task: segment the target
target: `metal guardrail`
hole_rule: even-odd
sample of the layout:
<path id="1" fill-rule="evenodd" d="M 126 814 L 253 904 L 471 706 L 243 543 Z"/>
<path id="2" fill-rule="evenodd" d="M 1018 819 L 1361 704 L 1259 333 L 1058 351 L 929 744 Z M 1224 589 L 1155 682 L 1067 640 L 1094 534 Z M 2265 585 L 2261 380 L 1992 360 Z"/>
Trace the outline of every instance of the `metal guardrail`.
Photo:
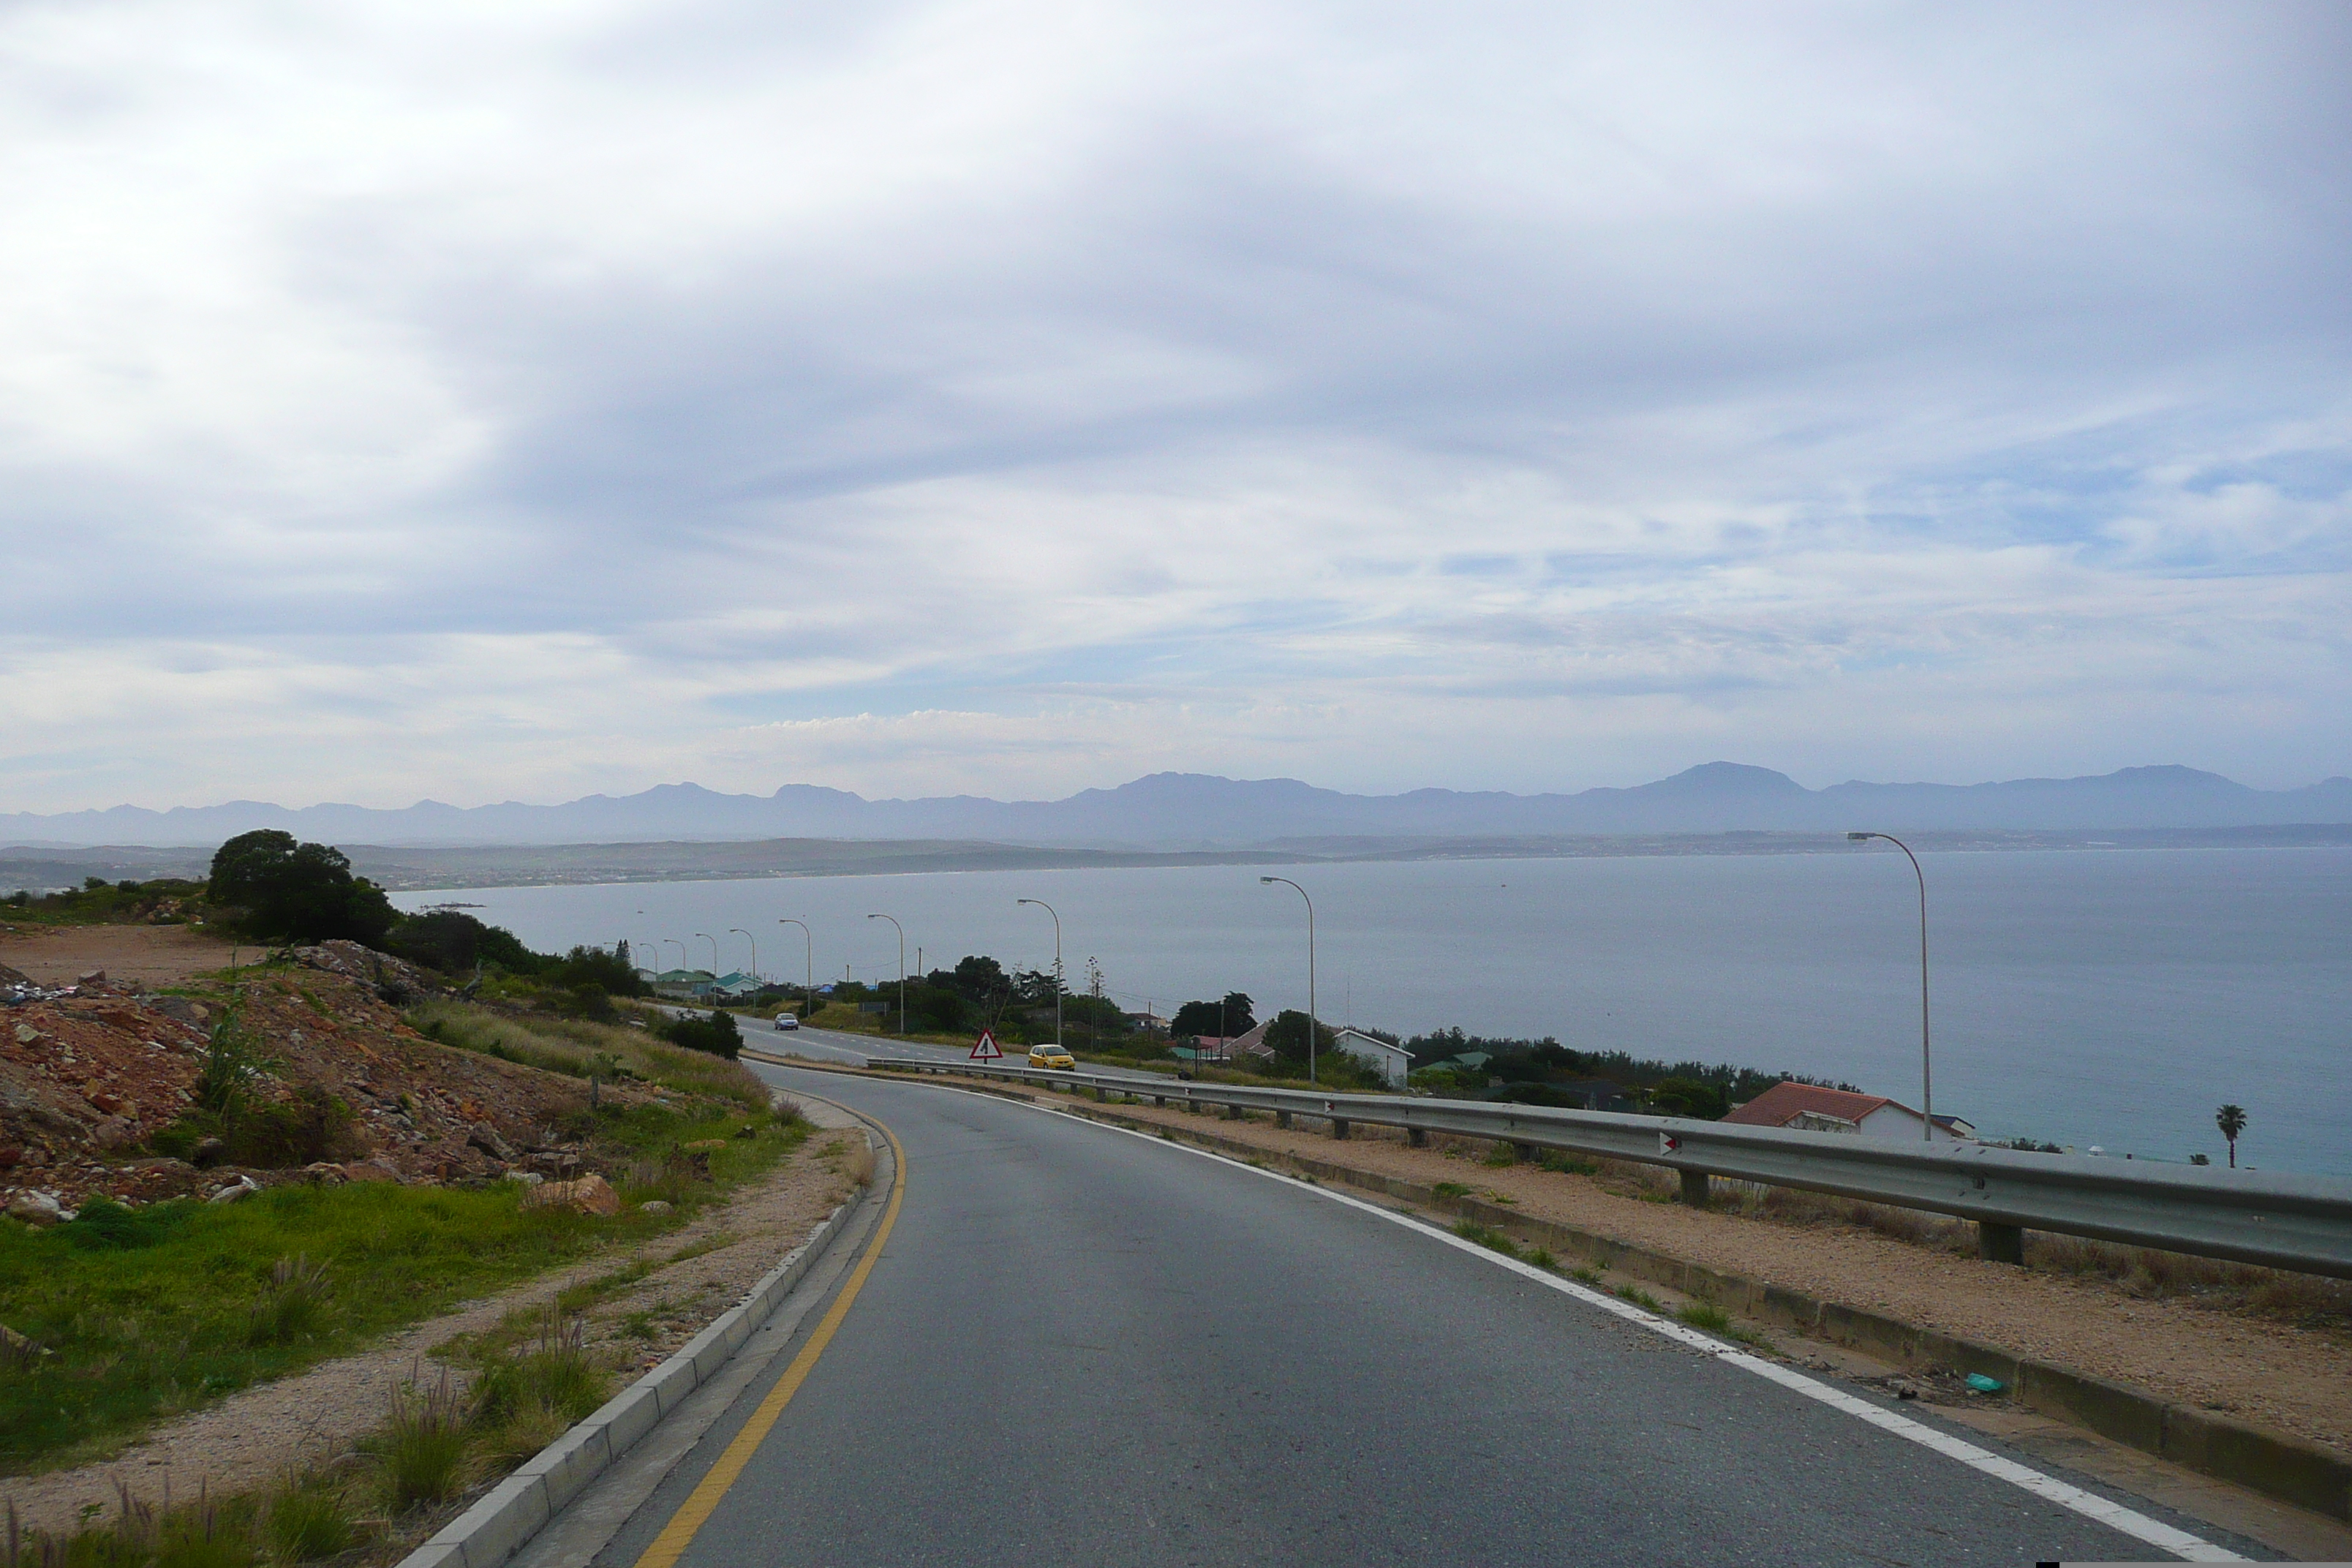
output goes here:
<path id="1" fill-rule="evenodd" d="M 1796 1131 L 1664 1117 L 1383 1095 L 1324 1093 L 906 1058 L 873 1058 L 872 1068 L 1010 1079 L 1188 1105 L 1261 1110 L 1328 1121 L 1340 1138 L 1353 1122 L 1404 1128 L 1415 1142 L 1433 1131 L 1672 1168 L 1683 1173 L 1685 1199 L 1704 1204 L 1709 1176 L 1814 1191 L 1975 1220 L 1985 1257 L 2017 1263 L 2023 1229 L 2065 1234 L 2352 1279 L 2352 1180 L 2042 1153 L 1968 1143 L 1918 1145 L 1848 1134 Z"/>

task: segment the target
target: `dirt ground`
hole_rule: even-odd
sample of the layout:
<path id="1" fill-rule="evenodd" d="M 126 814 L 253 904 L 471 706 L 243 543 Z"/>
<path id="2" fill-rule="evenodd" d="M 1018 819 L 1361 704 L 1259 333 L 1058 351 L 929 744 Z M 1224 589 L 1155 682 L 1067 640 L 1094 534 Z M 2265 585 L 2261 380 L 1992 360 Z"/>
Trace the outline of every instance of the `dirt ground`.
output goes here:
<path id="1" fill-rule="evenodd" d="M 1234 1121 L 1145 1105 L 1116 1106 L 1121 1116 L 1243 1140 L 1276 1153 L 1293 1152 L 1423 1184 L 1454 1182 L 1519 1211 L 1697 1263 L 2147 1390 L 2164 1398 L 2308 1437 L 2352 1456 L 2352 1343 L 2336 1334 L 2204 1308 L 2180 1299 L 2140 1300 L 2103 1280 L 2035 1273 L 1939 1252 L 1856 1227 L 1794 1225 L 1709 1212 L 1612 1193 L 1589 1178 L 1526 1165 L 1487 1166 L 1486 1141 L 1433 1137 L 1430 1149 L 1411 1149 L 1400 1131 L 1357 1126 L 1344 1143 L 1318 1131 L 1279 1130 L 1268 1120 Z"/>
<path id="2" fill-rule="evenodd" d="M 197 928 L 184 925 L 92 925 L 60 927 L 15 926 L 0 923 L 0 963 L 18 970 L 36 982 L 49 985 L 70 984 L 82 973 L 102 968 L 111 981 L 152 987 L 181 984 L 200 973 L 225 968 L 231 963 L 234 947 Z M 248 957 L 258 956 L 262 950 L 249 942 L 244 949 Z"/>
<path id="3" fill-rule="evenodd" d="M 370 1350 L 235 1395 L 216 1405 L 170 1423 L 112 1461 L 0 1483 L 0 1497 L 14 1501 L 26 1528 L 68 1530 L 90 1503 L 110 1518 L 118 1507 L 118 1480 L 144 1501 L 187 1498 L 206 1482 L 216 1494 L 266 1486 L 295 1468 L 329 1460 L 383 1419 L 395 1392 L 418 1377 L 430 1384 L 443 1373 L 432 1352 L 462 1336 L 491 1331 L 511 1313 L 533 1313 L 568 1287 L 614 1273 L 642 1258 L 658 1261 L 708 1247 L 597 1302 L 586 1314 L 588 1344 L 624 1369 L 614 1392 L 657 1363 L 736 1301 L 852 1192 L 848 1152 L 866 1136 L 851 1119 L 829 1106 L 803 1100 L 804 1110 L 823 1128 L 766 1180 L 641 1249 L 614 1254 L 542 1278 L 420 1324 Z"/>

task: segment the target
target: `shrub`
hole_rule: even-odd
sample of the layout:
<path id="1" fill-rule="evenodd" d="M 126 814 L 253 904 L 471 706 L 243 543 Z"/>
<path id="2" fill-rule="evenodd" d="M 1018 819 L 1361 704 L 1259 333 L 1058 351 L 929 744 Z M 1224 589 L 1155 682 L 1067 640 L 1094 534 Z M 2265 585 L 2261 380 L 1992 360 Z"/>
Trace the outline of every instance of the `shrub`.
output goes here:
<path id="1" fill-rule="evenodd" d="M 741 1044 L 740 1030 L 733 1015 L 722 1009 L 714 1009 L 706 1020 L 688 1016 L 678 1017 L 662 1031 L 670 1042 L 680 1047 L 732 1060 L 739 1057 Z"/>

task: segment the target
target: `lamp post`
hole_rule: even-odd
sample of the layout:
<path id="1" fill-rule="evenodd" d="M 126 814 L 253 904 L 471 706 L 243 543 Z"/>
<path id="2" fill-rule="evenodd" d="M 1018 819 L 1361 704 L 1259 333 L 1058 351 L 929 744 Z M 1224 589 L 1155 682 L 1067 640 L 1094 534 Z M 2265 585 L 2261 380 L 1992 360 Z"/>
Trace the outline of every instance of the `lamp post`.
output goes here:
<path id="1" fill-rule="evenodd" d="M 757 956 L 756 941 L 750 932 L 740 928 L 730 928 L 729 934 L 744 934 L 751 948 L 752 964 L 751 974 L 755 982 L 759 982 L 761 978 Z"/>
<path id="2" fill-rule="evenodd" d="M 804 934 L 804 987 L 803 1017 L 814 1011 L 813 975 L 813 935 L 805 922 L 797 919 L 786 917 L 779 920 L 778 923 L 787 923 L 800 926 Z"/>
<path id="3" fill-rule="evenodd" d="M 678 945 L 681 950 L 679 967 L 683 971 L 688 962 L 687 944 L 678 939 L 658 939 L 658 943 L 667 943 Z"/>
<path id="4" fill-rule="evenodd" d="M 1310 1085 L 1317 1082 L 1316 1051 L 1318 1028 L 1316 1021 L 1316 947 L 1313 908 L 1311 899 L 1300 885 L 1287 879 L 1262 875 L 1261 883 L 1265 885 L 1279 884 L 1290 886 L 1300 893 L 1307 905 L 1309 944 L 1309 1029 L 1307 1041 Z"/>
<path id="5" fill-rule="evenodd" d="M 713 965 L 710 973 L 715 994 L 717 983 L 719 978 L 718 970 L 719 960 L 719 948 L 715 938 L 709 933 L 696 932 L 697 937 L 710 942 L 713 949 Z M 682 952 L 685 946 L 681 943 Z"/>
<path id="6" fill-rule="evenodd" d="M 1927 917 L 1924 873 L 1915 856 L 1906 844 L 1892 835 L 1873 831 L 1850 831 L 1846 837 L 1858 843 L 1881 838 L 1898 847 L 1911 862 L 1917 881 L 1920 923 L 1921 1029 L 1923 1096 L 1923 1140 L 1933 1142 L 1932 1089 L 1929 1021 Z"/>
<path id="7" fill-rule="evenodd" d="M 900 1033 L 903 1037 L 907 1031 L 906 1001 L 906 972 L 903 928 L 896 918 L 884 914 L 868 914 L 867 919 L 883 919 L 890 921 L 898 934 L 899 962 L 899 978 L 898 986 L 900 1007 Z"/>
<path id="8" fill-rule="evenodd" d="M 1062 994 L 1064 989 L 1061 942 L 1061 931 L 1057 912 L 1045 900 L 1019 897 L 1015 905 L 1033 905 L 1045 909 L 1053 919 L 1055 933 L 1055 1046 L 1058 1050 L 1063 1047 L 1063 1016 Z"/>

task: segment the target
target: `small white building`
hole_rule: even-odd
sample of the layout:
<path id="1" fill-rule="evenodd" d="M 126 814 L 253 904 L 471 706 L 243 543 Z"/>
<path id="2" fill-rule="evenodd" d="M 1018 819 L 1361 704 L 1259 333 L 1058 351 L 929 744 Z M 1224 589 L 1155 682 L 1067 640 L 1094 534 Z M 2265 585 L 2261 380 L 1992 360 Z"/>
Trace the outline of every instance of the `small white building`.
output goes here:
<path id="1" fill-rule="evenodd" d="M 1371 1064 L 1380 1072 L 1382 1082 L 1390 1088 L 1405 1088 L 1412 1065 L 1412 1055 L 1405 1048 L 1351 1027 L 1343 1027 L 1336 1032 L 1332 1048 Z"/>
<path id="2" fill-rule="evenodd" d="M 1974 1142 L 1974 1128 L 1959 1118 L 1943 1115 L 1935 1116 L 1932 1138 L 1924 1138 L 1922 1113 L 1888 1098 L 1784 1080 L 1733 1110 L 1722 1120 L 1728 1123 L 1927 1142 Z"/>

